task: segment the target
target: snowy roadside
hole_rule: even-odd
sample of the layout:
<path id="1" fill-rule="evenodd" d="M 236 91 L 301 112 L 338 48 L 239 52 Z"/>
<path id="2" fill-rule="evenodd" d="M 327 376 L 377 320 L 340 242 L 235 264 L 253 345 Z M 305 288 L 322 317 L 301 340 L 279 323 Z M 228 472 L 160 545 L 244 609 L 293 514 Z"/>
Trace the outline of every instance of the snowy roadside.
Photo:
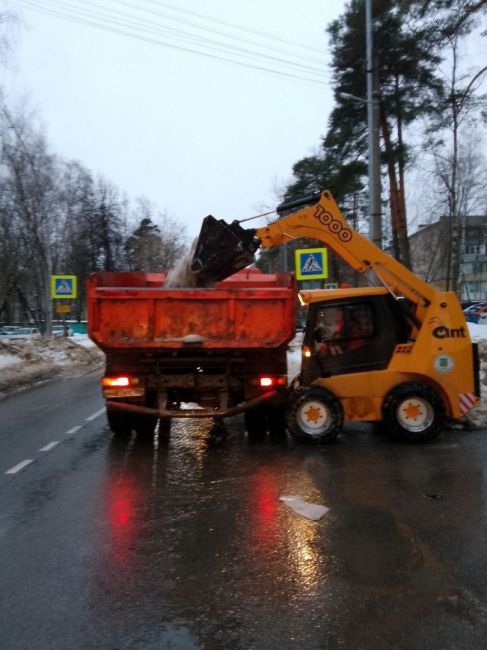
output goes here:
<path id="1" fill-rule="evenodd" d="M 0 398 L 21 387 L 52 377 L 63 374 L 75 368 L 90 367 L 104 362 L 104 355 L 92 342 L 86 335 L 77 335 L 67 338 L 63 336 L 43 335 L 26 340 L 4 341 L 0 340 Z"/>

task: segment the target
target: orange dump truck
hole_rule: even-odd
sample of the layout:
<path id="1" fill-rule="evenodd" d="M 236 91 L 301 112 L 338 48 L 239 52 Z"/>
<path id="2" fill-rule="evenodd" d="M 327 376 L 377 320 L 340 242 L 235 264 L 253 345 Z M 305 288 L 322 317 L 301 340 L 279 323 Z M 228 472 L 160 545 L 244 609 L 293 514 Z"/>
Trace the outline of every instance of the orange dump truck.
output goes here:
<path id="1" fill-rule="evenodd" d="M 106 354 L 106 372 L 102 381 L 109 425 L 114 433 L 122 435 L 134 431 L 151 434 L 159 421 L 160 432 L 168 433 L 172 417 L 225 417 L 244 412 L 248 432 L 261 433 L 263 426 L 272 433 L 284 432 L 285 426 L 281 404 L 287 385 L 287 345 L 294 335 L 295 325 L 296 292 L 293 277 L 288 273 L 264 274 L 256 269 L 246 269 L 208 288 L 188 289 L 164 289 L 164 274 L 147 273 L 97 273 L 90 276 L 88 283 L 88 320 L 90 337 Z"/>

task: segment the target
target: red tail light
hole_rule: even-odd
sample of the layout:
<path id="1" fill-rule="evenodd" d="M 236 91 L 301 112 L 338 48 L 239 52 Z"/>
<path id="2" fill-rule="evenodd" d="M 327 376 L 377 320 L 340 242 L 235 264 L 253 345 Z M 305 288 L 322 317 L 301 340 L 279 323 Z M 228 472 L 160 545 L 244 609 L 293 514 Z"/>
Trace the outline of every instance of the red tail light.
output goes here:
<path id="1" fill-rule="evenodd" d="M 138 379 L 127 376 L 116 376 L 112 377 L 104 377 L 102 380 L 102 387 L 113 388 L 130 387 L 134 385 L 138 384 Z"/>
<path id="2" fill-rule="evenodd" d="M 287 378 L 282 376 L 278 377 L 272 376 L 260 376 L 259 379 L 259 386 L 263 388 L 273 387 L 280 386 L 287 386 Z"/>

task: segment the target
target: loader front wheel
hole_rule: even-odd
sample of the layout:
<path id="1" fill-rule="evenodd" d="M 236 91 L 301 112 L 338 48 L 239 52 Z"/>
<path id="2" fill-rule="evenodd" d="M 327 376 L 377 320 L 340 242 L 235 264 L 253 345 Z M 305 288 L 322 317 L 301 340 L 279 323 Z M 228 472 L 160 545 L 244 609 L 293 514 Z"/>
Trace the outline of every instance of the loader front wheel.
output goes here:
<path id="1" fill-rule="evenodd" d="M 287 426 L 292 435 L 295 439 L 303 442 L 325 444 L 334 441 L 342 429 L 343 421 L 343 410 L 339 400 L 329 391 L 317 385 L 304 388 L 300 388 L 292 392 L 286 414 Z"/>
<path id="2" fill-rule="evenodd" d="M 430 386 L 417 382 L 408 382 L 395 386 L 386 396 L 382 406 L 384 429 L 395 439 L 408 443 L 423 443 L 428 442 L 435 438 L 444 427 L 446 418 L 444 401 L 437 391 Z"/>

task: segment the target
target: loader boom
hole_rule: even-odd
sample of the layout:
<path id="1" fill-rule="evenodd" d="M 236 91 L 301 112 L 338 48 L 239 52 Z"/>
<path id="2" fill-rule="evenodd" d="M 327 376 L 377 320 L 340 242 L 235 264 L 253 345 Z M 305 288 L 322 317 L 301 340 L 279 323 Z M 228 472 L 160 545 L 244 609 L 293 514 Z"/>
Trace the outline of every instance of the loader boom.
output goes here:
<path id="1" fill-rule="evenodd" d="M 298 210 L 284 216 L 270 224 L 255 231 L 255 235 L 263 248 L 275 247 L 295 238 L 304 237 L 322 241 L 356 271 L 360 273 L 374 272 L 380 281 L 395 297 L 404 296 L 417 306 L 416 317 L 421 320 L 421 312 L 433 301 L 435 290 L 396 260 L 380 249 L 372 242 L 357 232 L 350 228 L 330 192 L 326 190 L 320 194 L 302 202 L 315 201 Z M 283 204 L 277 208 L 278 214 L 297 207 L 296 203 Z"/>

